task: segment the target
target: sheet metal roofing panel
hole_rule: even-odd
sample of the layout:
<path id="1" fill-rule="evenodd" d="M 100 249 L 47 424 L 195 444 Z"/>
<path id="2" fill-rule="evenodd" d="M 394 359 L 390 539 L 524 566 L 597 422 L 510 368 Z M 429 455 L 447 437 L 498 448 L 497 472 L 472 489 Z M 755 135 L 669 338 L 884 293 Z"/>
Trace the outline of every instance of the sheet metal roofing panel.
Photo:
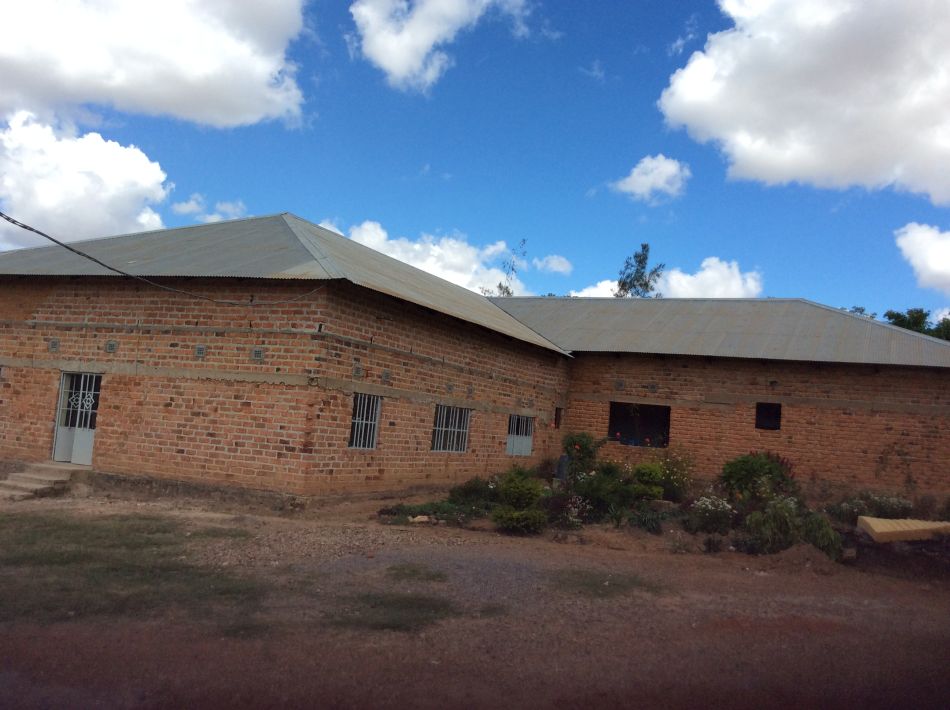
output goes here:
<path id="1" fill-rule="evenodd" d="M 556 352 L 563 351 L 482 296 L 372 250 L 345 237 L 288 214 L 283 214 L 76 242 L 72 245 L 112 266 L 135 275 L 157 277 L 231 277 L 316 280 L 341 279 L 399 298 Z M 57 246 L 15 250 L 0 254 L 0 275 L 111 276 L 113 272 Z"/>
<path id="2" fill-rule="evenodd" d="M 943 367 L 950 367 L 950 343 L 801 299 L 680 299 L 494 298 L 493 302 L 567 351 L 627 352 L 745 358 Z"/>

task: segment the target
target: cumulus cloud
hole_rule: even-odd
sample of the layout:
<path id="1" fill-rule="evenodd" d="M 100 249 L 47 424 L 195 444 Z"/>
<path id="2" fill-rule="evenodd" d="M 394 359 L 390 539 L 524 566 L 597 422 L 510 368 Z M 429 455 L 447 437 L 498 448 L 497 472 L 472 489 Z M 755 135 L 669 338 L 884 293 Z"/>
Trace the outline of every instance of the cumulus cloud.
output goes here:
<path id="1" fill-rule="evenodd" d="M 548 255 L 542 258 L 535 258 L 531 261 L 533 265 L 538 271 L 568 275 L 572 272 L 573 267 L 570 261 L 564 257 L 559 255 Z"/>
<path id="2" fill-rule="evenodd" d="M 661 276 L 656 289 L 666 297 L 685 298 L 750 298 L 757 297 L 762 293 L 763 283 L 761 274 L 756 271 L 742 272 L 737 261 L 724 261 L 714 256 L 703 259 L 698 272 L 691 274 L 676 268 L 670 269 Z"/>
<path id="3" fill-rule="evenodd" d="M 212 223 L 219 222 L 224 220 L 240 218 L 246 216 L 247 212 L 245 204 L 239 199 L 234 201 L 220 201 L 215 203 L 214 211 L 207 213 L 199 214 L 197 217 L 198 221 L 205 223 Z"/>
<path id="4" fill-rule="evenodd" d="M 637 200 L 655 204 L 660 197 L 674 198 L 682 194 L 691 175 L 688 164 L 669 158 L 661 154 L 653 156 L 647 156 L 640 160 L 627 176 L 610 184 L 612 189 L 626 194 Z"/>
<path id="5" fill-rule="evenodd" d="M 286 57 L 287 46 L 302 30 L 302 0 L 243 0 L 239 2 L 176 0 L 129 2 L 122 0 L 34 0 L 5 4 L 0 59 L 0 112 L 27 109 L 39 114 L 90 104 L 110 105 L 122 111 L 176 117 L 213 126 L 238 126 L 276 118 L 298 118 L 303 97 L 294 79 L 295 66 Z"/>
<path id="6" fill-rule="evenodd" d="M 617 279 L 605 279 L 594 284 L 578 290 L 570 290 L 569 295 L 575 297 L 612 297 L 617 288 Z"/>
<path id="7" fill-rule="evenodd" d="M 163 170 L 137 147 L 106 140 L 96 132 L 80 134 L 73 127 L 57 127 L 40 122 L 31 113 L 19 112 L 12 116 L 0 133 L 0 202 L 7 213 L 64 241 L 136 231 L 162 228 L 162 220 L 152 207 L 165 199 L 169 190 Z M 37 245 L 39 239 L 5 223 L 0 229 L 0 245 L 7 246 Z"/>
<path id="8" fill-rule="evenodd" d="M 504 271 L 493 264 L 510 253 L 505 241 L 498 241 L 483 247 L 470 244 L 465 235 L 437 236 L 423 233 L 416 241 L 402 237 L 392 238 L 379 222 L 365 221 L 349 229 L 349 236 L 353 240 L 427 272 L 474 291 L 484 288 L 494 289 L 498 283 L 507 280 Z M 525 295 L 529 293 L 523 283 L 516 277 L 511 280 L 510 286 L 515 295 Z"/>
<path id="9" fill-rule="evenodd" d="M 932 320 L 936 323 L 940 323 L 944 319 L 950 319 L 950 307 L 936 310 L 932 315 Z"/>
<path id="10" fill-rule="evenodd" d="M 895 231 L 896 242 L 903 256 L 911 264 L 919 286 L 936 289 L 950 295 L 950 232 L 941 232 L 937 227 L 915 223 L 910 223 Z"/>
<path id="11" fill-rule="evenodd" d="M 663 274 L 657 285 L 657 292 L 665 297 L 678 298 L 751 298 L 760 296 L 763 288 L 763 279 L 758 271 L 742 272 L 737 261 L 726 262 L 714 256 L 703 259 L 698 271 L 691 274 L 676 268 L 670 269 Z M 617 279 L 605 279 L 583 289 L 570 291 L 570 296 L 583 297 L 612 297 L 617 288 Z"/>
<path id="12" fill-rule="evenodd" d="M 528 0 L 402 0 L 357 0 L 349 7 L 359 36 L 348 36 L 348 42 L 352 55 L 358 50 L 363 56 L 384 72 L 390 85 L 401 90 L 427 91 L 452 66 L 453 60 L 443 48 L 452 42 L 460 31 L 474 27 L 489 10 L 496 9 L 513 18 L 515 35 L 527 34 L 525 19 L 529 11 Z"/>
<path id="13" fill-rule="evenodd" d="M 778 184 L 796 181 L 822 187 L 842 188 L 856 185 L 872 189 L 890 186 L 928 195 L 935 204 L 950 204 L 950 74 L 950 2 L 898 2 L 894 0 L 720 0 L 721 10 L 735 22 L 733 28 L 709 36 L 703 51 L 693 53 L 686 66 L 673 74 L 658 103 L 669 124 L 685 127 L 695 140 L 718 143 L 728 159 L 730 176 Z"/>
<path id="14" fill-rule="evenodd" d="M 205 197 L 199 193 L 193 193 L 188 200 L 174 203 L 170 207 L 175 214 L 186 215 L 198 214 L 204 211 L 205 207 Z"/>

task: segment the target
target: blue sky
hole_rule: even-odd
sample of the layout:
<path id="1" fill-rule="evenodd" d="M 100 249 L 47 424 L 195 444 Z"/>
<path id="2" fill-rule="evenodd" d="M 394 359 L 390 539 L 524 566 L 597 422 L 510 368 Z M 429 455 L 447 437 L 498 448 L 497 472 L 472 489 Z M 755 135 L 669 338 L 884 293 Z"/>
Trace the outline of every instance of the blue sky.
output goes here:
<path id="1" fill-rule="evenodd" d="M 527 240 L 514 288 L 521 293 L 608 293 L 622 261 L 644 241 L 668 270 L 660 289 L 668 296 L 801 296 L 836 306 L 863 305 L 874 311 L 922 306 L 937 314 L 950 306 L 950 54 L 950 8 L 943 2 L 884 0 L 755 0 L 564 3 L 539 0 L 358 0 L 354 2 L 247 1 L 238 10 L 224 2 L 98 3 L 36 0 L 5 25 L 0 60 L 0 203 L 6 212 L 68 240 L 232 217 L 290 211 L 474 289 L 496 284 L 509 249 Z M 35 243 L 7 228 L 0 237 L 8 247 Z"/>

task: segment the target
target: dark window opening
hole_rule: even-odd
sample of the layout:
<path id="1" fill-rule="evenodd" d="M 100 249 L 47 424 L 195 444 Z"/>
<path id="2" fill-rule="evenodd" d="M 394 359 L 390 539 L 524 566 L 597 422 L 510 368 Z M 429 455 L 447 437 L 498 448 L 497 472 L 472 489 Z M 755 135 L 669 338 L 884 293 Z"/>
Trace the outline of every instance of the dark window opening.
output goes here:
<path id="1" fill-rule="evenodd" d="M 781 426 L 781 403 L 766 403 L 760 402 L 756 404 L 756 413 L 755 428 L 766 430 L 780 430 Z"/>
<path id="2" fill-rule="evenodd" d="M 665 447 L 669 446 L 670 428 L 670 406 L 665 406 L 615 402 L 610 402 L 609 428 L 608 437 L 612 440 L 625 445 L 652 447 Z"/>
<path id="3" fill-rule="evenodd" d="M 554 416 L 554 429 L 560 429 L 561 427 L 563 415 L 563 408 L 556 406 Z"/>

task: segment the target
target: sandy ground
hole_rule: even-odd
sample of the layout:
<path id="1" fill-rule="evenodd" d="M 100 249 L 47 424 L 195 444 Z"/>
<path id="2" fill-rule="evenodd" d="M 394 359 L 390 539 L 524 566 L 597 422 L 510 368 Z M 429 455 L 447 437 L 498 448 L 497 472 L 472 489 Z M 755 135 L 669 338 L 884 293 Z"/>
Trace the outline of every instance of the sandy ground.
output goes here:
<path id="1" fill-rule="evenodd" d="M 133 513 L 173 516 L 189 524 L 233 527 L 249 531 L 246 539 L 214 539 L 192 553 L 200 562 L 265 579 L 271 590 L 246 635 L 225 633 L 212 622 L 172 610 L 157 617 L 82 619 L 48 625 L 20 622 L 0 625 L 0 706 L 13 708 L 318 707 L 515 707 L 947 707 L 950 696 L 950 576 L 923 563 L 842 566 L 803 546 L 772 557 L 699 553 L 696 540 L 674 529 L 657 538 L 635 530 L 593 529 L 561 538 L 515 539 L 476 529 L 381 526 L 372 513 L 385 503 L 373 499 L 332 501 L 297 518 L 266 515 L 197 499 L 151 500 L 96 495 L 0 504 L 0 514 L 37 512 L 95 516 Z M 451 601 L 459 613 L 415 632 L 350 628 L 331 623 L 353 595 L 368 591 L 432 594 Z M 636 575 L 644 584 L 617 595 L 591 596 L 557 585 L 558 574 L 577 570 L 604 575 Z M 387 571 L 407 563 L 442 573 L 440 580 L 393 580 Z"/>

